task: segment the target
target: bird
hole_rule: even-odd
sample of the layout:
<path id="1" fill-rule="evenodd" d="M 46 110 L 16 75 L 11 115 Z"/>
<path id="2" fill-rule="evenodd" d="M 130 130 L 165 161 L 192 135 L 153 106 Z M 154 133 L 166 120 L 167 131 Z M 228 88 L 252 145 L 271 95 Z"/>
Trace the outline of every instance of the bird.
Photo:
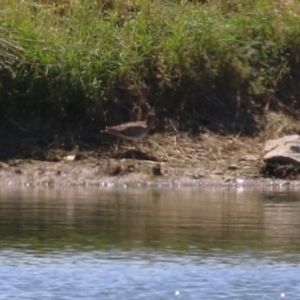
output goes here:
<path id="1" fill-rule="evenodd" d="M 154 113 L 149 113 L 147 116 L 145 121 L 141 121 L 125 123 L 116 126 L 108 127 L 107 126 L 105 130 L 101 131 L 102 133 L 106 133 L 119 137 L 123 139 L 132 142 L 136 147 L 136 145 L 139 141 L 147 136 L 151 129 L 153 129 L 156 127 L 158 120 Z"/>

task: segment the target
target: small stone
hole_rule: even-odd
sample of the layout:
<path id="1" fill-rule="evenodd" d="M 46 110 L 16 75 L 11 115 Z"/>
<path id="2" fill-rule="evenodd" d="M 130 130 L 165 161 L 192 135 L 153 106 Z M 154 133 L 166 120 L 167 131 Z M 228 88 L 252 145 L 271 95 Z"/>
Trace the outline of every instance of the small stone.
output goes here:
<path id="1" fill-rule="evenodd" d="M 63 160 L 68 161 L 75 161 L 76 157 L 76 155 L 67 155 L 69 156 L 65 156 L 63 159 Z"/>
<path id="2" fill-rule="evenodd" d="M 233 181 L 234 179 L 234 177 L 228 176 L 223 179 L 225 183 L 228 183 Z"/>
<path id="3" fill-rule="evenodd" d="M 158 164 L 154 166 L 153 166 L 152 170 L 152 174 L 156 176 L 162 176 L 161 166 Z"/>
<path id="4" fill-rule="evenodd" d="M 131 164 L 130 163 L 127 167 L 127 172 L 131 173 L 135 171 L 135 165 Z"/>
<path id="5" fill-rule="evenodd" d="M 228 166 L 228 170 L 235 170 L 239 169 L 239 165 L 238 167 L 236 164 L 232 164 Z"/>
<path id="6" fill-rule="evenodd" d="M 110 170 L 107 170 L 107 174 L 111 176 L 115 176 L 119 175 L 122 171 L 122 167 L 118 165 L 116 166 L 112 166 L 108 169 Z"/>
<path id="7" fill-rule="evenodd" d="M 214 172 L 213 170 L 211 174 L 214 175 L 222 175 L 225 173 L 221 170 L 214 170 Z"/>
<path id="8" fill-rule="evenodd" d="M 192 179 L 193 179 L 197 180 L 205 177 L 205 175 L 200 173 L 196 174 L 194 174 L 192 175 Z"/>
<path id="9" fill-rule="evenodd" d="M 22 170 L 18 168 L 18 169 L 15 170 L 15 173 L 18 174 L 23 174 L 23 171 Z"/>
<path id="10" fill-rule="evenodd" d="M 0 162 L 0 169 L 8 169 L 9 167 L 9 165 L 3 162 Z"/>
<path id="11" fill-rule="evenodd" d="M 12 159 L 14 160 L 9 160 L 8 163 L 9 166 L 14 167 L 12 166 L 17 166 L 21 164 L 21 160 L 17 159 Z"/>

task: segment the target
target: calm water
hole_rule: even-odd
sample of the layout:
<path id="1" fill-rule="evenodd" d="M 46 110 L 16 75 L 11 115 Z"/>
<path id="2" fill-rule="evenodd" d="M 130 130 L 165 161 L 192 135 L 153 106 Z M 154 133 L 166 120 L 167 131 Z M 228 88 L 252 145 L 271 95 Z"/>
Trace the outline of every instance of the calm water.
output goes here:
<path id="1" fill-rule="evenodd" d="M 189 299 L 300 299 L 300 192 L 258 191 L 227 191 L 191 189 L 168 189 L 164 190 L 144 189 L 122 189 L 118 190 L 92 189 L 6 189 L 0 189 L 0 299 Z"/>

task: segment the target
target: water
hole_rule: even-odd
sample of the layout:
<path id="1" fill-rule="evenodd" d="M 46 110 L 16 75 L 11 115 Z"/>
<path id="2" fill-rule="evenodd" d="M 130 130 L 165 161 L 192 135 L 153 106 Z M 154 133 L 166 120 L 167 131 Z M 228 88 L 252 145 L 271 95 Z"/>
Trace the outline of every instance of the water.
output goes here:
<path id="1" fill-rule="evenodd" d="M 156 190 L 152 189 L 66 189 L 0 189 L 0 299 L 237 299 L 299 299 L 300 293 L 300 191 L 255 191 L 183 189 Z"/>

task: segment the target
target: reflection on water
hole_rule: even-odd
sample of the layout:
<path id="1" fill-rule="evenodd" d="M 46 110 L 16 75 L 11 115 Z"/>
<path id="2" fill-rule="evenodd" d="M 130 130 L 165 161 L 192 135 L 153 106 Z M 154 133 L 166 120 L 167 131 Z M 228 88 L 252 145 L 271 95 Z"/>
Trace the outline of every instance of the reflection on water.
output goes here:
<path id="1" fill-rule="evenodd" d="M 49 247 L 82 245 L 96 247 L 111 246 L 124 247 L 129 249 L 137 243 L 142 246 L 148 246 L 156 248 L 167 247 L 184 250 L 194 246 L 206 249 L 211 248 L 224 248 L 229 249 L 241 247 L 247 247 L 259 249 L 300 249 L 300 197 L 295 194 L 266 193 L 250 192 L 238 193 L 234 191 L 203 191 L 195 189 L 161 190 L 132 190 L 64 189 L 60 190 L 44 189 L 28 189 L 26 190 L 1 190 L 0 195 L 0 236 L 2 243 L 32 243 L 32 247 L 41 246 Z"/>
<path id="2" fill-rule="evenodd" d="M 300 192 L 245 191 L 229 190 L 171 189 L 162 190 L 148 189 L 57 189 L 29 189 L 0 189 L 0 289 L 4 299 L 118 299 L 168 299 L 178 297 L 184 299 L 255 299 L 277 299 L 284 293 L 287 299 L 296 299 L 300 292 L 300 286 L 298 282 L 300 251 Z"/>

